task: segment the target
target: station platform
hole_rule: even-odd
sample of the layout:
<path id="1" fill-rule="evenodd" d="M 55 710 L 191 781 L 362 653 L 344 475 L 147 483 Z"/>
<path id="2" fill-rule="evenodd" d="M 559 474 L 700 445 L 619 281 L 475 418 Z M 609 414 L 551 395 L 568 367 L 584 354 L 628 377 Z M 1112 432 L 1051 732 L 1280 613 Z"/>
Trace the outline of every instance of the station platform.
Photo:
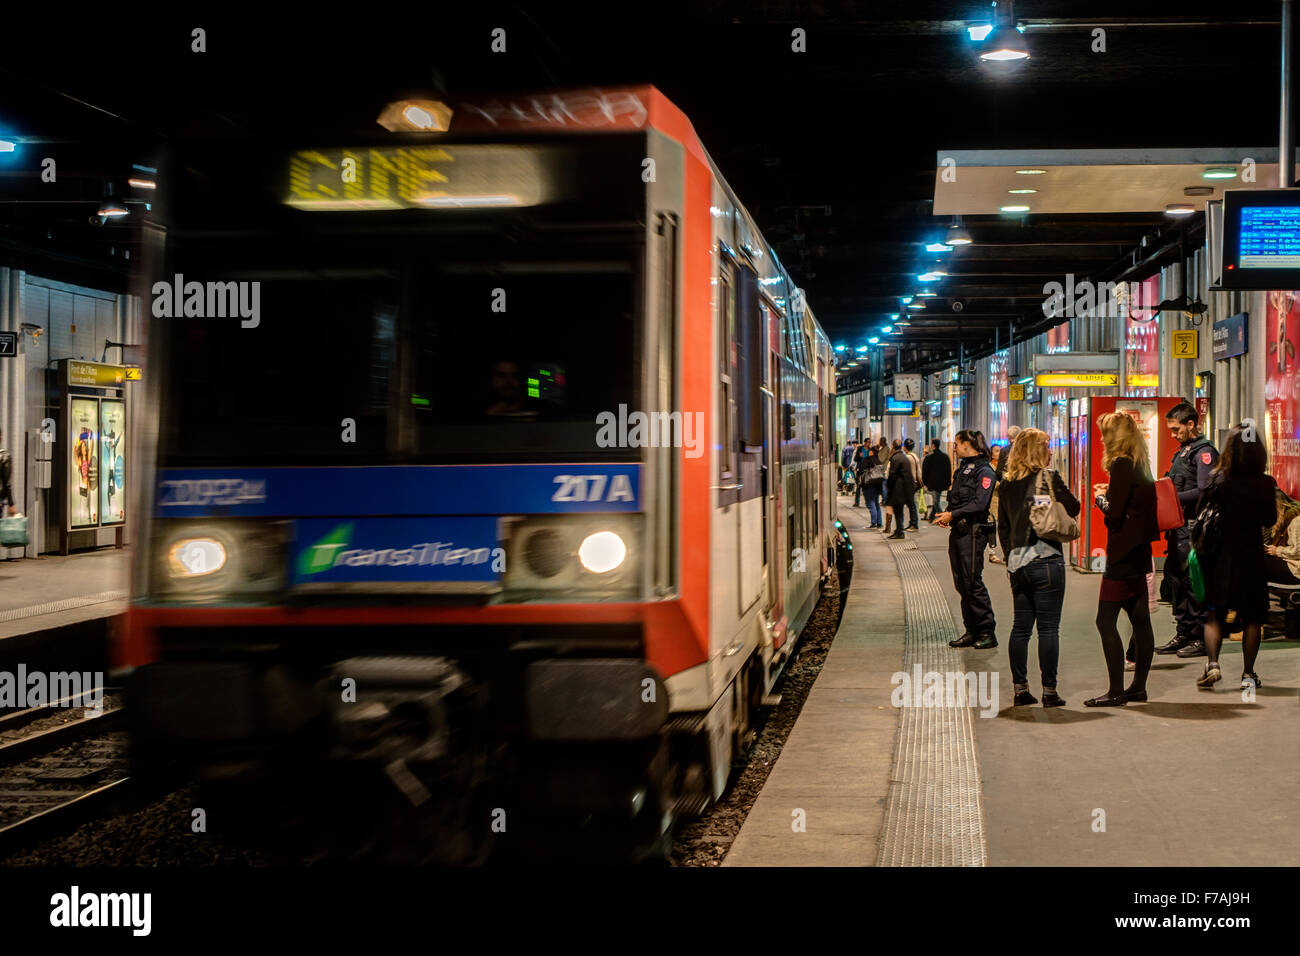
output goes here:
<path id="1" fill-rule="evenodd" d="M 34 559 L 18 559 L 0 562 L 0 640 L 122 613 L 126 610 L 130 549 L 107 548 L 64 556 L 52 555 Z"/>
<path id="2" fill-rule="evenodd" d="M 1256 668 L 1264 684 L 1251 702 L 1239 690 L 1241 643 L 1226 642 L 1220 657 L 1225 677 L 1212 692 L 1194 686 L 1206 658 L 1156 657 L 1148 683 L 1150 702 L 1095 711 L 1082 701 L 1106 690 L 1105 667 L 1094 621 L 1101 575 L 1069 572 L 1062 622 L 1058 687 L 1066 707 L 1014 707 L 1007 647 L 1013 608 L 1004 564 L 986 564 L 984 575 L 997 614 L 999 647 L 983 651 L 947 647 L 963 630 L 947 557 L 947 531 L 924 522 L 903 541 L 889 541 L 867 528 L 868 514 L 841 497 L 838 514 L 853 538 L 856 565 L 840 630 L 791 736 L 722 865 L 1293 866 L 1300 864 L 1300 642 L 1266 638 Z M 991 673 L 998 673 L 996 704 L 984 718 L 977 706 L 893 706 L 896 673 L 915 675 L 919 673 L 975 673 L 991 688 Z M 1162 604 L 1152 616 L 1158 645 L 1173 635 L 1171 610 Z M 1040 698 L 1036 636 L 1029 647 L 1030 690 Z"/>

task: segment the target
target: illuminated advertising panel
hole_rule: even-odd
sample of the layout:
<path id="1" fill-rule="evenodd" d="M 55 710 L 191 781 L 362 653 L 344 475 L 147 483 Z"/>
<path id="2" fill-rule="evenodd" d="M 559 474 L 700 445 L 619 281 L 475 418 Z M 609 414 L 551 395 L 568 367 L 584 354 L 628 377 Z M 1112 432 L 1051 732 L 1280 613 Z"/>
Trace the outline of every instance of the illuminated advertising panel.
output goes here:
<path id="1" fill-rule="evenodd" d="M 72 397 L 69 403 L 69 478 L 68 485 L 69 529 L 97 526 L 99 522 L 99 442 L 98 438 L 99 418 L 99 399 Z"/>
<path id="2" fill-rule="evenodd" d="M 1269 453 L 1269 472 L 1283 490 L 1293 497 L 1300 493 L 1300 370 L 1295 343 L 1300 340 L 1300 316 L 1296 307 L 1300 291 L 1272 291 L 1267 294 L 1266 328 L 1269 338 L 1268 354 L 1264 363 L 1265 373 L 1266 435 Z"/>
<path id="3" fill-rule="evenodd" d="M 125 402 L 105 399 L 100 402 L 100 419 L 99 434 L 101 474 L 99 484 L 101 524 L 115 524 L 124 522 L 125 493 L 124 488 L 127 444 L 125 440 Z"/>

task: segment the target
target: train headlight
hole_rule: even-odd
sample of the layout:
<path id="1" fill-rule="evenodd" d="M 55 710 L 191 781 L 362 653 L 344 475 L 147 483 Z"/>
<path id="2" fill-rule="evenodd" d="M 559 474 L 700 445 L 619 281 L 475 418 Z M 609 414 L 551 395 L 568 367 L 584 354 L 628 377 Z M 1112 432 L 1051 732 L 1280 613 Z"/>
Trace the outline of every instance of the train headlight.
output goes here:
<path id="1" fill-rule="evenodd" d="M 542 515 L 505 518 L 506 557 L 502 599 L 506 603 L 545 601 L 622 601 L 639 599 L 644 591 L 643 532 L 644 516 L 638 513 L 624 514 L 599 513 L 583 515 Z"/>
<path id="2" fill-rule="evenodd" d="M 227 553 L 221 542 L 211 538 L 182 538 L 174 543 L 169 550 L 167 562 L 169 575 L 173 578 L 198 577 L 218 572 L 226 565 Z"/>
<path id="3" fill-rule="evenodd" d="M 153 557 L 150 590 L 153 599 L 167 603 L 263 603 L 276 599 L 285 587 L 288 545 L 287 525 L 282 522 L 259 520 L 203 520 L 157 521 L 152 546 Z"/>
<path id="4" fill-rule="evenodd" d="M 627 555 L 627 549 L 623 540 L 617 533 L 610 531 L 601 531 L 589 535 L 583 540 L 578 550 L 579 559 L 585 569 L 594 573 L 602 574 L 615 570 L 623 563 Z"/>

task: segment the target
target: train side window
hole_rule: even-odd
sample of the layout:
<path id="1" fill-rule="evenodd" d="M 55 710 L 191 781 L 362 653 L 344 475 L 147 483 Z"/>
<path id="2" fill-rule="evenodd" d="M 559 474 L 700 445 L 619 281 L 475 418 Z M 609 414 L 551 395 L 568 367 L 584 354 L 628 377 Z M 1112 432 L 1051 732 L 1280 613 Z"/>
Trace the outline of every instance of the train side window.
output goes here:
<path id="1" fill-rule="evenodd" d="M 734 474 L 734 453 L 733 422 L 735 399 L 733 380 L 735 308 L 735 290 L 730 263 L 724 258 L 721 262 L 718 285 L 719 311 L 718 371 L 720 384 L 720 407 L 718 413 L 719 457 L 719 472 L 722 477 L 729 477 Z"/>
<path id="2" fill-rule="evenodd" d="M 738 437 L 743 451 L 761 448 L 763 441 L 761 391 L 764 353 L 763 342 L 763 306 L 759 295 L 758 278 L 755 272 L 742 264 L 737 271 L 736 302 L 736 320 L 738 327 L 738 364 L 735 391 L 738 410 Z"/>

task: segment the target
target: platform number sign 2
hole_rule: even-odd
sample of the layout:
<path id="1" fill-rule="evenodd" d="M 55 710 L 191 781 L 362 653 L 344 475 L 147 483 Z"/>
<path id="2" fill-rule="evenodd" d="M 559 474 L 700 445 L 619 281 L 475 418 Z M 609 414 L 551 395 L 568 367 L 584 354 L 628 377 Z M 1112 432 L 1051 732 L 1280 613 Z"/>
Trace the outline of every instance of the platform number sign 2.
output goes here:
<path id="1" fill-rule="evenodd" d="M 0 332 L 0 356 L 7 357 L 12 357 L 17 355 L 17 333 L 10 331 L 8 332 Z"/>
<path id="2" fill-rule="evenodd" d="M 1188 358 L 1198 358 L 1199 333 L 1195 330 L 1174 330 L 1172 334 L 1172 356 L 1177 359 Z"/>

